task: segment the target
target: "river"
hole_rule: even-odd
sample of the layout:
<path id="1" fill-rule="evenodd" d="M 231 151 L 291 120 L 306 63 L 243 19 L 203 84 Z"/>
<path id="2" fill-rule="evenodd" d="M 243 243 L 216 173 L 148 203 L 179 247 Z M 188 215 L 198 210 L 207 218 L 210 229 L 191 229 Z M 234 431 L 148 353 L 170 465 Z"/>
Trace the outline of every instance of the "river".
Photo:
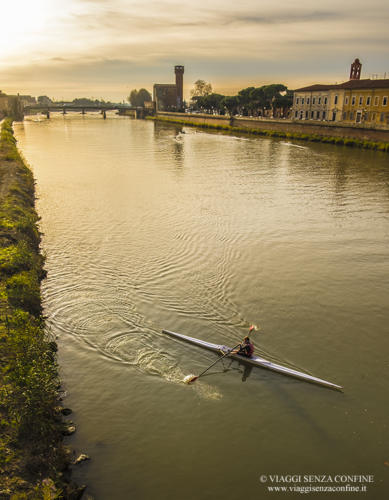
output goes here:
<path id="1" fill-rule="evenodd" d="M 190 500 L 286 498 L 299 493 L 275 494 L 268 487 L 324 487 L 319 478 L 305 477 L 327 475 L 325 486 L 367 488 L 361 498 L 382 500 L 389 493 L 388 398 L 389 360 L 389 155 L 382 153 L 276 139 L 240 137 L 109 115 L 106 121 L 98 115 L 53 115 L 50 120 L 31 118 L 14 126 L 19 146 L 35 175 L 48 278 L 43 282 L 43 299 L 48 328 L 58 341 L 60 372 L 66 396 L 63 404 L 72 408 L 78 431 L 66 441 L 78 452 L 88 453 L 92 459 L 74 468 L 73 477 L 97 500 Z M 215 354 L 171 339 L 160 332 L 164 328 L 232 347 L 240 341 L 252 323 L 258 327 L 253 337 L 257 353 L 344 386 L 344 394 L 256 368 L 247 376 L 239 363 L 222 362 L 192 386 L 181 383 L 185 375 L 200 372 L 215 360 Z M 306 494 L 306 498 L 349 498 L 359 494 L 336 491 Z"/>

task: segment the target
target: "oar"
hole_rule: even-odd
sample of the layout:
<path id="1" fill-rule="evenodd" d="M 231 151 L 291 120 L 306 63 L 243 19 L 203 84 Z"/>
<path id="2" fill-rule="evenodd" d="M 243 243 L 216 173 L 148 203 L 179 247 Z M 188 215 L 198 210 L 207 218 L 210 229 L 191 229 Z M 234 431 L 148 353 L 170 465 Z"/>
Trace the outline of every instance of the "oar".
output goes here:
<path id="1" fill-rule="evenodd" d="M 218 362 L 235 350 L 236 348 L 241 346 L 241 342 L 234 347 L 227 352 L 213 363 L 205 370 L 197 376 L 193 375 L 189 375 L 184 378 L 184 382 L 188 384 L 193 382 L 197 380 L 199 378 Z M 251 325 L 249 329 L 249 333 L 250 333 L 257 328 L 253 325 Z"/>
<path id="2" fill-rule="evenodd" d="M 195 381 L 208 371 L 208 370 L 225 357 L 229 355 L 232 351 L 241 345 L 240 343 L 234 347 L 226 352 L 224 355 L 219 358 L 214 362 L 207 368 L 197 376 L 193 375 L 189 375 L 184 378 L 184 382 L 188 384 L 193 382 Z"/>

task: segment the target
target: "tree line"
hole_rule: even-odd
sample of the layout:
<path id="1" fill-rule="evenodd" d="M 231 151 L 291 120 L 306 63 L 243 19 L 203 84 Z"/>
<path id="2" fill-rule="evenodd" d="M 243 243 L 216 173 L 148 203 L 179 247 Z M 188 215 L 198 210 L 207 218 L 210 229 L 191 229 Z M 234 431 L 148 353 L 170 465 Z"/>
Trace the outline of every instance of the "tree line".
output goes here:
<path id="1" fill-rule="evenodd" d="M 235 95 L 228 96 L 213 92 L 212 85 L 202 80 L 197 80 L 194 85 L 191 91 L 191 100 L 188 107 L 184 102 L 184 107 L 191 111 L 225 115 L 225 114 L 234 115 L 239 114 L 245 116 L 263 116 L 286 117 L 293 103 L 293 91 L 288 89 L 284 84 L 272 84 L 259 87 L 248 87 L 241 90 Z M 146 89 L 142 88 L 139 90 L 133 89 L 128 97 L 128 100 L 132 106 L 144 106 L 144 103 L 152 100 L 151 94 Z"/>
<path id="2" fill-rule="evenodd" d="M 293 91 L 288 89 L 284 84 L 276 84 L 266 85 L 259 87 L 248 87 L 241 90 L 235 95 L 231 96 L 227 96 L 212 92 L 212 85 L 201 80 L 197 80 L 191 92 L 191 110 L 208 113 L 236 115 L 237 114 L 245 116 L 265 116 L 269 115 L 273 116 L 286 117 L 293 102 Z"/>

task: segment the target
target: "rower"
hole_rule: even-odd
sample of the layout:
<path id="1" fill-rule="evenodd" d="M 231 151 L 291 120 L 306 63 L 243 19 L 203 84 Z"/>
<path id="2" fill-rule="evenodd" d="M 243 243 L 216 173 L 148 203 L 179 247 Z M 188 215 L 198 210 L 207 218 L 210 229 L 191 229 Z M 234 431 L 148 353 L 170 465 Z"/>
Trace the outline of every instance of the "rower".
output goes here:
<path id="1" fill-rule="evenodd" d="M 254 351 L 254 346 L 251 342 L 249 337 L 247 335 L 243 340 L 239 347 L 239 349 L 235 352 L 240 355 L 247 357 L 251 357 L 253 355 Z"/>
<path id="2" fill-rule="evenodd" d="M 253 355 L 254 351 L 254 346 L 251 342 L 249 336 L 245 336 L 241 344 L 240 344 L 238 349 L 233 348 L 235 349 L 231 352 L 234 354 L 238 354 L 246 357 L 250 357 Z M 249 329 L 249 334 L 255 329 L 254 325 L 252 325 Z"/>

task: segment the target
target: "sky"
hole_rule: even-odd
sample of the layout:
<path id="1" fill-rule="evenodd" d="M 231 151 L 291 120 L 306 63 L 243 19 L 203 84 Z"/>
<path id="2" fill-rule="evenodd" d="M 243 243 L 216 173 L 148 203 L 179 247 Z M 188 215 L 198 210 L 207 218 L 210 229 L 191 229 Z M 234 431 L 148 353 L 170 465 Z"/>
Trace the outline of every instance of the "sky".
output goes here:
<path id="1" fill-rule="evenodd" d="M 351 62 L 357 57 L 362 61 L 362 78 L 389 78 L 389 3 L 385 0 L 324 0 L 317 2 L 310 0 L 242 0 L 238 2 L 223 0 L 0 0 L 0 89 L 9 94 L 47 95 L 59 99 L 82 97 L 120 101 L 126 99 L 132 89 L 143 87 L 151 92 L 154 83 L 174 83 L 174 65 L 185 65 L 184 93 L 187 98 L 194 82 L 199 79 L 210 82 L 216 92 L 232 95 L 242 88 L 280 82 L 292 89 L 316 83 L 338 83 L 348 80 Z"/>

